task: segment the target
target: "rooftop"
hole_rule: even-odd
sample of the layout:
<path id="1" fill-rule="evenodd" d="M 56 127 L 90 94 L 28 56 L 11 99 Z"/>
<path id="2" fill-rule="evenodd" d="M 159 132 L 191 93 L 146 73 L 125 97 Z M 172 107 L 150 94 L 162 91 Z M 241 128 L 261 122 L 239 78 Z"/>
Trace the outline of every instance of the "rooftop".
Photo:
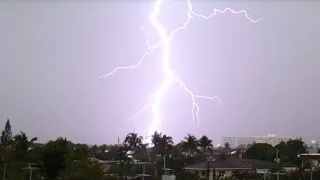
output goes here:
<path id="1" fill-rule="evenodd" d="M 308 159 L 314 159 L 315 160 L 320 159 L 320 153 L 302 153 L 304 154 L 300 154 L 298 155 L 299 159 L 307 160 Z"/>
<path id="2" fill-rule="evenodd" d="M 248 159 L 242 159 L 230 158 L 226 160 L 211 161 L 209 162 L 204 162 L 196 164 L 191 165 L 187 165 L 184 169 L 195 170 L 206 170 L 208 167 L 209 165 L 209 169 L 232 169 L 236 170 L 255 169 L 262 169 L 266 168 L 268 169 L 273 167 L 277 167 L 277 164 L 272 163 L 263 161 Z"/>

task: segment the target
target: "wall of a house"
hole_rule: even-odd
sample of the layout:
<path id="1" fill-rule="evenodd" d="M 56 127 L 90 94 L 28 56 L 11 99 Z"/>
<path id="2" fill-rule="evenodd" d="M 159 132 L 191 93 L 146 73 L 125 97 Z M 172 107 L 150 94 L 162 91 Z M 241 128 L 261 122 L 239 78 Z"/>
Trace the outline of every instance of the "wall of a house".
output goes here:
<path id="1" fill-rule="evenodd" d="M 320 161 L 319 163 L 320 160 L 316 159 L 317 160 L 302 160 L 302 165 L 300 166 L 303 166 L 307 163 L 311 161 L 311 162 L 314 166 L 319 167 L 320 165 Z"/>
<path id="2" fill-rule="evenodd" d="M 232 171 L 217 171 L 215 172 L 217 176 L 218 174 L 219 176 L 219 172 L 222 176 L 223 173 L 224 177 L 228 177 L 232 176 Z M 199 177 L 204 178 L 206 178 L 206 171 L 198 171 L 198 173 Z M 210 176 L 209 180 L 213 180 L 213 173 L 214 175 L 213 171 L 210 171 Z"/>

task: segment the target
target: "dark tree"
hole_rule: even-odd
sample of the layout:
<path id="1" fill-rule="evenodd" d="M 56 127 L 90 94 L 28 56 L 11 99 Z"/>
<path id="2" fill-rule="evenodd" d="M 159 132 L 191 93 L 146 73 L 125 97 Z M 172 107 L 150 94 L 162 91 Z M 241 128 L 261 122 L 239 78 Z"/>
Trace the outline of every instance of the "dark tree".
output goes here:
<path id="1" fill-rule="evenodd" d="M 12 133 L 10 121 L 8 118 L 5 125 L 5 129 L 2 132 L 0 139 L 1 143 L 2 146 L 5 147 L 9 146 L 12 141 Z"/>
<path id="2" fill-rule="evenodd" d="M 267 161 L 273 161 L 273 157 L 275 150 L 275 149 L 272 145 L 265 143 L 254 143 L 256 144 L 252 144 L 246 151 L 245 154 L 245 158 L 252 159 Z"/>
<path id="3" fill-rule="evenodd" d="M 226 152 L 229 153 L 231 149 L 229 142 L 226 142 L 224 145 Z"/>
<path id="4" fill-rule="evenodd" d="M 296 139 L 290 140 L 286 142 L 282 142 L 277 145 L 276 146 L 276 147 L 279 151 L 279 155 L 280 161 L 281 163 L 290 164 L 300 165 L 300 162 L 297 155 L 301 153 L 305 153 L 307 152 L 303 142 L 301 138 L 300 139 Z"/>
<path id="5" fill-rule="evenodd" d="M 154 146 L 153 149 L 152 157 L 151 157 L 155 163 L 154 172 L 156 177 L 158 176 L 160 168 L 161 167 L 160 164 L 166 164 L 165 162 L 161 160 L 161 159 L 165 158 L 172 149 L 173 145 L 172 137 L 166 135 L 161 133 L 155 132 L 152 136 L 152 137 L 151 141 Z M 160 154 L 160 158 L 159 156 Z"/>
<path id="6" fill-rule="evenodd" d="M 127 154 L 130 149 L 130 147 L 125 145 L 121 146 L 120 146 L 118 150 L 117 156 L 117 160 L 118 160 L 120 165 L 118 174 L 119 175 L 121 180 L 122 180 L 124 176 L 127 176 L 128 172 L 130 168 L 130 166 L 129 168 L 131 160 L 128 156 L 128 154 Z"/>
<path id="7" fill-rule="evenodd" d="M 87 160 L 89 157 L 89 152 L 90 154 L 89 147 L 85 144 L 77 144 L 75 145 L 74 145 L 71 152 L 68 153 L 70 153 L 69 158 L 72 164 L 73 161 L 80 160 Z"/>
<path id="8" fill-rule="evenodd" d="M 209 152 L 211 153 L 213 148 L 212 140 L 207 137 L 208 136 L 203 135 L 198 141 L 198 146 L 202 148 L 201 149 L 205 155 L 206 154 Z"/>
<path id="9" fill-rule="evenodd" d="M 37 142 L 37 137 L 35 137 L 29 140 L 27 134 L 21 131 L 20 134 L 15 135 L 13 139 L 14 139 L 13 148 L 14 146 L 14 152 L 16 160 L 21 160 L 25 159 L 30 150 L 34 149 L 33 148 L 33 145 L 36 140 Z"/>
<path id="10" fill-rule="evenodd" d="M 65 170 L 67 166 L 67 162 L 69 154 L 68 147 L 68 143 L 66 139 L 62 138 L 59 138 L 55 141 L 51 141 L 46 144 L 43 150 L 43 155 L 44 171 L 46 175 L 46 178 L 50 180 L 52 179 L 56 179 L 60 176 L 60 172 L 64 171 Z"/>
<path id="11" fill-rule="evenodd" d="M 185 137 L 183 142 L 182 143 L 183 151 L 189 154 L 188 155 L 188 156 L 192 156 L 196 154 L 198 151 L 198 142 L 197 138 L 193 135 L 189 134 L 188 133 L 186 137 Z"/>
<path id="12" fill-rule="evenodd" d="M 88 161 L 88 159 L 82 159 L 82 160 L 71 163 L 61 174 L 62 179 L 67 180 L 93 180 L 91 179 L 98 180 L 103 180 L 103 173 L 102 168 L 99 164 L 93 163 Z"/>
<path id="13" fill-rule="evenodd" d="M 137 133 L 130 133 L 125 137 L 124 144 L 125 144 L 133 150 L 137 150 L 136 149 L 141 147 L 142 143 L 143 137 L 138 135 Z"/>

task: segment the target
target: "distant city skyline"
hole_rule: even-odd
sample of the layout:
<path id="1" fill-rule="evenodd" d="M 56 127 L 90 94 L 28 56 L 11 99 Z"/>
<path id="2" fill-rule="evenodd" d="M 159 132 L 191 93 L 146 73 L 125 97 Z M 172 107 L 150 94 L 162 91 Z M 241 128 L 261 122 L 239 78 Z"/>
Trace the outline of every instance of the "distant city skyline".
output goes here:
<path id="1" fill-rule="evenodd" d="M 235 148 L 239 146 L 248 146 L 249 144 L 256 143 L 267 143 L 273 146 L 275 146 L 281 142 L 286 142 L 290 140 L 291 139 L 296 139 L 296 137 L 282 136 L 278 136 L 274 134 L 269 134 L 265 136 L 258 136 L 244 137 L 238 136 L 240 137 L 221 137 L 221 146 L 223 146 L 227 143 L 231 146 L 229 147 Z"/>

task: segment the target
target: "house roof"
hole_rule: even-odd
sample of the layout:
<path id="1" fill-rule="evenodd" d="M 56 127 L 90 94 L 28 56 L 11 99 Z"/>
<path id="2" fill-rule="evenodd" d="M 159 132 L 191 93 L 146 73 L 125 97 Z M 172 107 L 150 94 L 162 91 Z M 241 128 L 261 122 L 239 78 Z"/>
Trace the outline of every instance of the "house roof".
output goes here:
<path id="1" fill-rule="evenodd" d="M 277 164 L 272 163 L 263 161 L 248 159 L 240 159 L 230 158 L 230 159 L 218 161 L 203 162 L 198 164 L 188 165 L 185 167 L 184 168 L 184 169 L 197 170 L 206 170 L 208 167 L 208 165 L 210 169 L 232 169 L 236 170 L 245 169 L 262 169 L 266 168 L 268 169 L 273 167 L 277 167 Z"/>
<path id="2" fill-rule="evenodd" d="M 118 163 L 117 159 L 116 161 L 105 160 L 101 160 L 94 157 L 90 157 L 89 160 L 89 161 L 94 162 L 100 164 L 113 164 Z"/>
<path id="3" fill-rule="evenodd" d="M 299 154 L 298 157 L 299 159 L 306 160 L 310 159 L 313 160 L 320 160 L 320 153 L 302 153 L 304 154 Z"/>

